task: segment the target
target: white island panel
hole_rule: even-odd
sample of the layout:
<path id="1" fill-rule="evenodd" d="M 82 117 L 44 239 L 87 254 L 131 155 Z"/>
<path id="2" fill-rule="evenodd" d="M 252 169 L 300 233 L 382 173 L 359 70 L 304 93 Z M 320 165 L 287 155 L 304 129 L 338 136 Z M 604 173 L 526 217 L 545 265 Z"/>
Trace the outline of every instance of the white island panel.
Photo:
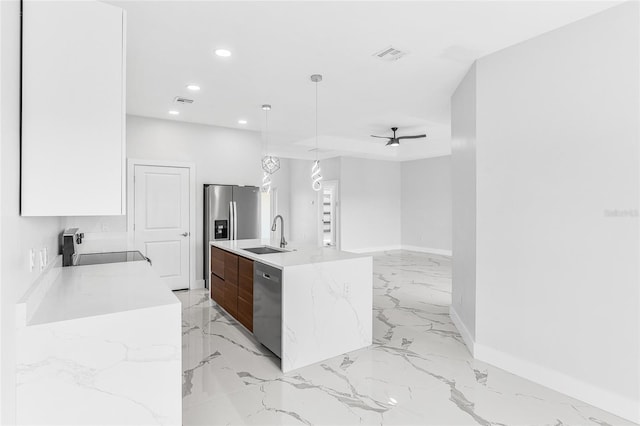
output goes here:
<path id="1" fill-rule="evenodd" d="M 156 307 L 23 327 L 18 330 L 17 401 L 17 423 L 23 425 L 180 425 L 182 412 L 181 395 L 181 304 L 171 304 Z"/>
<path id="2" fill-rule="evenodd" d="M 282 316 L 282 370 L 286 372 L 368 346 L 372 344 L 372 257 L 359 257 L 346 260 L 312 263 L 287 267 L 283 268 Z"/>
<path id="3" fill-rule="evenodd" d="M 181 384 L 182 380 L 181 303 L 159 278 L 147 261 L 67 267 L 61 267 L 59 255 L 17 304 L 16 312 L 17 335 L 16 364 L 16 420 L 21 425 L 180 425 L 182 412 Z"/>

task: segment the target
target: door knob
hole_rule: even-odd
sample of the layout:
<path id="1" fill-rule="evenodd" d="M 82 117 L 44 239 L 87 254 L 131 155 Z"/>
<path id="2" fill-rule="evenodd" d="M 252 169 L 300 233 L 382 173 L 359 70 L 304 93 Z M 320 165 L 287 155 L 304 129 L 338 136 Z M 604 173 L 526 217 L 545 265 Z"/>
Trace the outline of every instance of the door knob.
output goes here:
<path id="1" fill-rule="evenodd" d="M 186 237 L 190 234 L 187 232 L 185 232 L 181 234 L 183 237 Z"/>

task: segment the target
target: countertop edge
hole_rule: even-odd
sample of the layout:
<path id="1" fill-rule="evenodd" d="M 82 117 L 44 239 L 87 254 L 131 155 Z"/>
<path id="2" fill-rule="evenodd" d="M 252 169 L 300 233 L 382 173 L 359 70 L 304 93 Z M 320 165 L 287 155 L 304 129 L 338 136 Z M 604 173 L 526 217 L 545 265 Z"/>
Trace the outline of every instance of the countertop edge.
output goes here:
<path id="1" fill-rule="evenodd" d="M 261 257 L 266 255 L 259 255 L 247 251 L 242 249 L 233 248 L 224 246 L 219 244 L 219 242 L 210 242 L 210 246 L 212 246 L 238 255 L 267 265 L 272 266 L 278 269 L 283 269 L 285 265 L 281 265 L 277 263 L 271 262 L 263 257 Z"/>
<path id="2" fill-rule="evenodd" d="M 311 251 L 332 250 L 334 249 L 321 247 L 311 248 L 302 248 L 283 252 L 260 255 L 247 251 L 241 248 L 229 246 L 230 242 L 228 239 L 223 241 L 210 241 L 209 245 L 232 253 L 276 268 L 282 270 L 285 268 L 318 263 L 324 263 L 344 261 L 354 259 L 371 257 L 371 255 L 348 252 L 336 251 L 338 253 L 343 253 L 344 257 L 327 258 L 322 260 L 312 259 L 318 255 L 309 254 L 309 261 L 299 261 L 286 264 L 276 261 L 277 257 L 285 256 L 289 253 L 295 256 L 299 256 Z M 265 240 L 252 239 L 250 240 L 233 240 L 237 243 L 243 242 L 249 246 L 258 246 L 265 245 L 277 248 L 269 242 Z"/>
<path id="3" fill-rule="evenodd" d="M 128 262 L 55 268 L 57 273 L 53 275 L 54 279 L 37 280 L 16 306 L 17 327 L 28 327 L 114 315 L 121 313 L 176 305 L 180 305 L 180 301 L 164 283 L 147 262 Z M 105 293 L 102 286 L 107 285 L 115 280 L 119 280 L 112 291 Z M 60 315 L 60 310 L 51 308 L 62 303 L 64 314 Z M 135 286 L 135 282 L 140 282 L 140 287 Z M 81 307 L 74 311 L 76 304 Z M 133 283 L 133 287 L 126 285 Z"/>
<path id="4" fill-rule="evenodd" d="M 26 328 L 37 327 L 45 327 L 49 326 L 62 325 L 65 323 L 88 320 L 94 320 L 133 312 L 137 311 L 144 312 L 155 309 L 170 307 L 176 305 L 180 305 L 180 311 L 181 309 L 181 303 L 177 297 L 175 301 L 144 307 L 126 309 L 105 313 L 101 313 L 94 315 L 86 316 L 88 315 L 79 316 L 74 318 L 56 319 L 50 321 L 40 322 L 29 322 L 26 324 Z"/>

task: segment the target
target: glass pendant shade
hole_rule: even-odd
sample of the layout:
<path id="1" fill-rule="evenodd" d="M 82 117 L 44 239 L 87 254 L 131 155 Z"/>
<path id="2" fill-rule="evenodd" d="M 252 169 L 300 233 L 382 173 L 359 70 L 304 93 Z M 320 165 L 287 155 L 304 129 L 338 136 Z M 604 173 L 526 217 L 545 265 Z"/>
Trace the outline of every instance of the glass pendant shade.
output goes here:
<path id="1" fill-rule="evenodd" d="M 321 182 L 323 178 L 321 174 L 321 169 L 319 160 L 315 160 L 312 169 L 311 178 L 312 176 L 312 187 L 314 191 L 320 191 L 322 187 L 322 183 Z"/>
<path id="2" fill-rule="evenodd" d="M 271 188 L 272 181 L 271 180 L 271 174 L 266 171 L 263 172 L 262 184 L 261 188 L 262 192 L 269 193 Z"/>
<path id="3" fill-rule="evenodd" d="M 267 155 L 265 155 L 262 159 L 262 169 L 266 172 L 270 174 L 272 174 L 278 171 L 280 167 L 280 162 L 279 158 L 273 156 Z"/>
<path id="4" fill-rule="evenodd" d="M 264 140 L 263 143 L 264 155 L 262 158 L 261 163 L 263 171 L 263 174 L 261 190 L 266 193 L 269 193 L 271 188 L 271 175 L 280 169 L 280 161 L 277 157 L 269 155 L 268 130 L 268 113 L 271 109 L 271 105 L 267 104 L 263 104 L 261 108 L 265 111 L 265 125 L 263 135 Z"/>

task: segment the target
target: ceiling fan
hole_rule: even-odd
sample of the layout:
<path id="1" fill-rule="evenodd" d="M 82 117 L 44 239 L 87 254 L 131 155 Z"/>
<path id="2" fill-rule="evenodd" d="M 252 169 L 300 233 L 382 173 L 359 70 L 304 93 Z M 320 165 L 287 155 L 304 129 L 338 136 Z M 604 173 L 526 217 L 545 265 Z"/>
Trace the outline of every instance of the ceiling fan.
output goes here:
<path id="1" fill-rule="evenodd" d="M 405 136 L 396 137 L 396 131 L 399 129 L 396 127 L 392 127 L 391 129 L 393 132 L 393 137 L 380 136 L 374 135 L 370 135 L 373 137 L 380 138 L 384 138 L 388 139 L 388 141 L 385 146 L 399 146 L 400 144 L 400 140 L 403 139 L 413 139 L 422 138 L 426 137 L 426 134 L 417 135 Z"/>

